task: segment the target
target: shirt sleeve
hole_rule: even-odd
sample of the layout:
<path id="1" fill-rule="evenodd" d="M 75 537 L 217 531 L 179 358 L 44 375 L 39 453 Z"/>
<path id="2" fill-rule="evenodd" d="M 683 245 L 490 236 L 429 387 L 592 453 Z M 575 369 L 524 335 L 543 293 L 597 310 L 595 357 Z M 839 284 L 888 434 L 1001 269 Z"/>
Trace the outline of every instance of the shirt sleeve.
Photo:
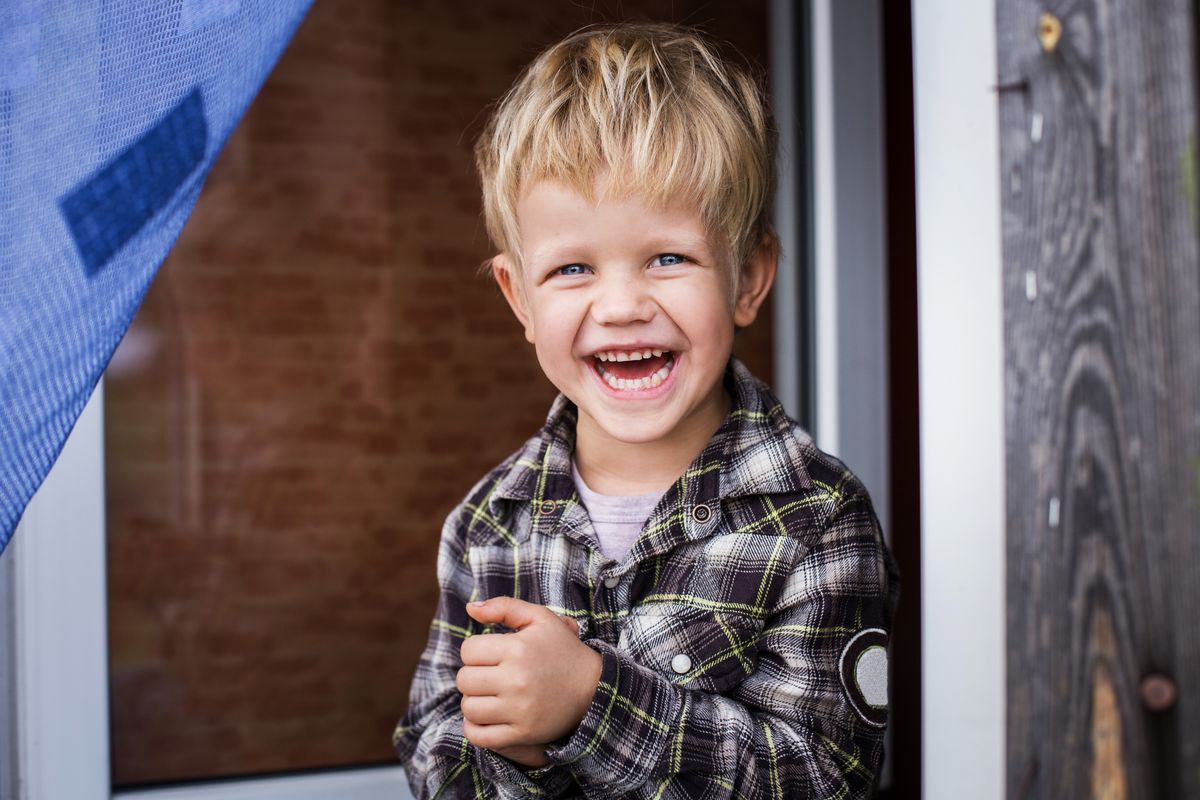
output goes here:
<path id="1" fill-rule="evenodd" d="M 555 798 L 574 785 L 570 775 L 556 765 L 529 770 L 487 749 L 474 746 L 464 737 L 461 695 L 456 686 L 456 674 L 462 665 L 460 649 L 463 639 L 473 634 L 479 625 L 465 612 L 465 603 L 472 599 L 474 580 L 466 559 L 465 526 L 459 524 L 463 513 L 462 506 L 449 516 L 443 529 L 438 558 L 439 603 L 430 628 L 430 634 L 413 679 L 408 710 L 396 728 L 392 741 L 405 768 L 412 793 L 418 800 L 468 798 Z"/>
<path id="2" fill-rule="evenodd" d="M 628 793 L 638 797 L 685 798 L 868 798 L 883 754 L 882 741 L 887 719 L 886 641 L 898 592 L 898 576 L 866 494 L 843 500 L 823 526 L 823 534 L 791 569 L 777 607 L 745 648 L 757 655 L 751 672 L 728 692 L 715 693 L 684 687 L 599 640 L 588 640 L 604 657 L 599 687 L 581 725 L 566 742 L 547 751 L 550 761 L 567 766 L 590 798 Z"/>

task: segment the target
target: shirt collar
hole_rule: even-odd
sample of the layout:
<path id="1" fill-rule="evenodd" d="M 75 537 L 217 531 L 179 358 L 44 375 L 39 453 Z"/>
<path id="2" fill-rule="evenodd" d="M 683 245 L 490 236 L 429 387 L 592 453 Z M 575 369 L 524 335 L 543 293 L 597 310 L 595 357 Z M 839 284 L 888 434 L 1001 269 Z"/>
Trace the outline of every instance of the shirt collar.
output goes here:
<path id="1" fill-rule="evenodd" d="M 805 466 L 805 452 L 815 448 L 810 437 L 785 413 L 780 402 L 765 384 L 754 377 L 739 360 L 731 357 L 723 377 L 733 402 L 730 414 L 676 484 L 681 496 L 690 502 L 711 503 L 729 497 L 796 492 L 811 488 L 812 483 Z M 578 412 L 576 406 L 560 393 L 553 403 L 541 431 L 527 441 L 495 485 L 488 501 L 495 513 L 501 500 L 533 502 L 535 513 L 549 516 L 553 509 L 576 496 L 571 466 Z"/>

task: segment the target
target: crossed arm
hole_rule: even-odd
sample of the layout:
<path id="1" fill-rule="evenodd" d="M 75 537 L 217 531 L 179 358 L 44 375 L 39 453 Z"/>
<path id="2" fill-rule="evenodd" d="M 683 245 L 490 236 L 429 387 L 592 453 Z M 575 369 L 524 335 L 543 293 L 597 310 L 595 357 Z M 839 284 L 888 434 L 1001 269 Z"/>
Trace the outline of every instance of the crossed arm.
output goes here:
<path id="1" fill-rule="evenodd" d="M 483 624 L 501 624 L 519 633 L 474 635 L 463 641 L 460 650 L 463 665 L 457 673 L 456 685 L 462 695 L 460 706 L 464 719 L 463 734 L 471 744 L 486 748 L 527 767 L 543 767 L 549 764 L 544 751 L 549 744 L 576 731 L 595 694 L 602 670 L 602 656 L 579 640 L 575 621 L 559 617 L 544 607 L 508 597 L 467 604 L 467 613 Z"/>
<path id="2" fill-rule="evenodd" d="M 441 591 L 428 642 L 414 677 L 409 709 L 395 731 L 394 743 L 417 799 L 468 797 L 558 797 L 572 785 L 570 774 L 546 760 L 546 744 L 576 728 L 594 693 L 600 670 L 600 655 L 579 640 L 575 624 L 539 606 L 506 597 L 475 605 L 464 601 L 473 593 L 473 579 L 450 515 L 439 549 L 438 576 Z M 490 623 L 521 629 L 516 634 L 483 634 L 478 631 Z"/>
<path id="3" fill-rule="evenodd" d="M 398 729 L 396 743 L 417 797 L 562 797 L 580 787 L 587 796 L 777 798 L 863 798 L 869 795 L 882 754 L 882 729 L 859 718 L 846 700 L 838 673 L 838 655 L 849 634 L 862 627 L 889 628 L 887 567 L 877 545 L 850 532 L 830 552 L 810 551 L 789 580 L 780 609 L 767 620 L 757 642 L 758 658 L 753 671 L 725 696 L 682 687 L 598 639 L 580 643 L 571 625 L 544 608 L 508 598 L 496 598 L 481 606 L 469 606 L 460 598 L 470 595 L 472 581 L 459 549 L 444 540 L 439 566 L 443 592 L 429 642 L 418 669 L 410 710 Z M 868 511 L 847 508 L 833 524 L 869 526 L 876 524 Z M 475 622 L 504 624 L 519 631 L 510 635 L 474 634 Z"/>

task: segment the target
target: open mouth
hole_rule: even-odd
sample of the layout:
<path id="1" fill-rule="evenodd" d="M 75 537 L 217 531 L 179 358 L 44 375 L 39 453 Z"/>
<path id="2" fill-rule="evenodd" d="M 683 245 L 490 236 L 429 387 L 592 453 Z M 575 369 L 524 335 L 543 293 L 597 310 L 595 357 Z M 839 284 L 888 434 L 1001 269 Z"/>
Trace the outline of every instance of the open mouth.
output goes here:
<path id="1" fill-rule="evenodd" d="M 594 368 L 607 385 L 616 390 L 632 391 L 652 389 L 664 384 L 675 365 L 674 355 L 670 350 L 650 349 L 637 351 L 605 351 L 596 353 L 592 356 Z"/>

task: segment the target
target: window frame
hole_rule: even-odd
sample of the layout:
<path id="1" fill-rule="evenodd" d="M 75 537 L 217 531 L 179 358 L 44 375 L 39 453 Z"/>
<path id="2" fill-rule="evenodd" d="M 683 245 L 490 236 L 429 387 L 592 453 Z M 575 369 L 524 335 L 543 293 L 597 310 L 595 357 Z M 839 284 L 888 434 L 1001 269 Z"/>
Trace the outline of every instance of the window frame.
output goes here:
<path id="1" fill-rule="evenodd" d="M 0 596 L 11 595 L 11 659 L 0 674 L 0 704 L 6 693 L 14 710 L 15 730 L 5 725 L 13 768 L 0 775 L 2 794 L 22 800 L 321 800 L 332 796 L 349 800 L 411 800 L 412 796 L 400 765 L 353 768 L 306 774 L 236 778 L 163 788 L 112 791 L 110 760 L 104 478 L 103 380 L 85 408 L 48 477 L 30 503 L 2 560 Z"/>
<path id="2" fill-rule="evenodd" d="M 920 467 L 921 478 L 922 684 L 922 793 L 929 798 L 967 797 L 1000 800 L 1006 796 L 1005 488 L 1003 305 L 998 107 L 996 97 L 996 11 L 994 3 L 963 3 L 958 0 L 914 0 L 912 10 L 917 223 Z"/>
<path id="3" fill-rule="evenodd" d="M 982 81 L 994 80 L 994 7 L 962 8 L 941 0 L 914 0 L 919 256 L 924 610 L 923 683 L 939 688 L 923 697 L 926 797 L 954 796 L 953 779 L 929 759 L 953 746 L 958 764 L 970 763 L 975 785 L 1004 786 L 1002 349 L 1000 339 L 999 176 L 969 197 L 953 194 L 954 177 L 998 158 L 993 99 Z M 280 776 L 222 780 L 174 787 L 111 792 L 109 744 L 103 433 L 103 384 L 86 407 L 53 471 L 31 502 L 0 567 L 0 672 L 0 707 L 16 725 L 0 726 L 0 794 L 23 800 L 291 800 L 335 796 L 363 800 L 412 798 L 399 765 Z M 777 315 L 777 362 L 805 362 L 804 346 L 814 364 L 816 393 L 807 379 L 809 366 L 783 368 L 781 394 L 795 406 L 815 405 L 812 426 L 820 446 L 838 453 L 867 481 L 881 518 L 887 519 L 887 428 L 871 436 L 841 401 L 848 396 L 875 396 L 885 415 L 887 399 L 883 206 L 882 146 L 878 146 L 879 169 L 861 160 L 877 148 L 870 138 L 847 139 L 856 106 L 867 111 L 883 97 L 879 70 L 847 73 L 839 54 L 862 53 L 864 36 L 877 36 L 878 12 L 867 2 L 810 1 L 805 24 L 779 23 L 792 6 L 787 0 L 772 0 L 775 56 L 807 34 L 795 51 L 811 58 L 807 97 L 813 106 L 785 112 L 813 120 L 812 176 L 785 178 L 800 196 L 780 205 L 781 220 L 793 217 L 798 229 L 779 226 L 800 273 L 780 286 L 801 299 Z M 932 367 L 973 346 L 976 356 L 940 380 Z M 845 321 L 877 314 L 881 330 L 848 338 Z M 976 536 L 961 537 L 961 526 L 963 502 L 971 502 Z M 810 309 L 811 344 L 798 322 L 812 294 L 821 301 Z M 963 126 L 982 133 L 947 150 L 945 137 L 960 134 Z M 856 13 L 876 14 L 865 28 L 851 23 Z M 863 347 L 885 367 L 862 366 Z M 867 297 L 853 289 L 863 280 L 876 282 Z M 950 655 L 970 652 L 970 670 Z M 864 234 L 860 213 L 874 214 Z M 956 443 L 976 442 L 967 454 Z M 937 164 L 921 155 L 937 150 Z"/>

